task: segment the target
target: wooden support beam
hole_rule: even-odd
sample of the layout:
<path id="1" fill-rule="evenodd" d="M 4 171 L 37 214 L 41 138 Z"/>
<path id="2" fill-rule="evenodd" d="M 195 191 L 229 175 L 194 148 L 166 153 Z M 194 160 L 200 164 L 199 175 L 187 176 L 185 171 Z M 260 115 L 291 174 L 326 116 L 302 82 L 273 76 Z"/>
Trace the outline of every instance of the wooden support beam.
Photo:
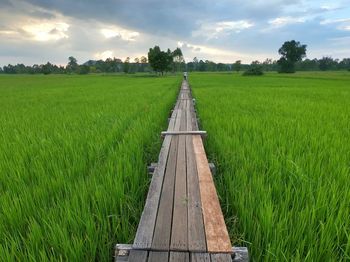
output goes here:
<path id="1" fill-rule="evenodd" d="M 128 261 L 129 256 L 130 252 L 133 248 L 131 244 L 117 244 L 115 247 L 115 262 L 124 261 Z M 249 262 L 249 253 L 247 247 L 232 247 L 233 254 L 231 255 L 232 259 L 232 262 Z M 211 256 L 207 253 L 202 253 L 194 252 L 196 253 L 191 253 L 191 261 L 211 261 L 207 259 Z M 158 254 L 152 254 L 156 257 L 163 255 L 164 252 L 161 252 L 153 251 L 153 253 L 160 253 Z M 152 252 L 149 252 L 149 257 L 151 257 Z"/>
<path id="2" fill-rule="evenodd" d="M 197 135 L 206 136 L 207 134 L 207 132 L 205 131 L 200 131 L 197 130 L 193 131 L 165 131 L 161 132 L 161 136 L 164 137 L 168 135 Z"/>

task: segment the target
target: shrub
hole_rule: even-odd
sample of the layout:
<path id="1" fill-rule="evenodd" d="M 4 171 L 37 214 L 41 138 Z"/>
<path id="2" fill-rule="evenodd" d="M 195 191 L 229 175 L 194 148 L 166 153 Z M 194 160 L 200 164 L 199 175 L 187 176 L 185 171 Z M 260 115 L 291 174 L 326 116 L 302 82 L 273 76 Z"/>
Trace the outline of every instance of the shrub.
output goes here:
<path id="1" fill-rule="evenodd" d="M 259 61 L 255 61 L 253 62 L 252 62 L 248 69 L 243 73 L 243 76 L 258 76 L 263 75 L 263 68 Z"/>

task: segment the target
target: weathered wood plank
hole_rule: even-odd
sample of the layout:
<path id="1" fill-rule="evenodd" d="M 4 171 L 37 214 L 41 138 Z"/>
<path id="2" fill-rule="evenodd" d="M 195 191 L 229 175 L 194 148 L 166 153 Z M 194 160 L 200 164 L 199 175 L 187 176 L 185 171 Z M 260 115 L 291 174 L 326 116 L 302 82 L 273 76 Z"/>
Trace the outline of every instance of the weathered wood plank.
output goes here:
<path id="1" fill-rule="evenodd" d="M 188 245 L 190 251 L 201 252 L 206 252 L 206 240 L 204 228 L 204 224 L 202 210 L 202 206 L 200 198 L 200 194 L 198 177 L 193 147 L 192 136 L 187 136 L 186 139 L 187 174 L 188 196 Z"/>
<path id="2" fill-rule="evenodd" d="M 148 251 L 144 250 L 131 250 L 129 254 L 129 258 L 128 261 L 131 262 L 146 262 L 147 260 L 148 255 Z"/>
<path id="3" fill-rule="evenodd" d="M 168 261 L 169 257 L 169 253 L 167 252 L 151 251 L 150 250 L 149 255 L 148 262 L 160 262 L 164 261 L 164 262 Z"/>
<path id="4" fill-rule="evenodd" d="M 191 262 L 208 262 L 212 261 L 210 259 L 210 255 L 207 253 L 192 253 L 190 254 L 191 260 Z"/>
<path id="5" fill-rule="evenodd" d="M 169 250 L 171 235 L 171 225 L 173 210 L 172 206 L 173 206 L 175 175 L 177 157 L 178 143 L 178 137 L 172 137 L 171 145 L 165 173 L 164 184 L 161 193 L 160 203 L 159 204 L 155 227 L 154 234 L 151 246 L 153 250 Z M 174 130 L 179 130 L 181 125 L 182 111 L 179 109 L 177 113 Z"/>
<path id="6" fill-rule="evenodd" d="M 232 259 L 231 254 L 227 254 L 220 253 L 216 254 L 212 254 L 210 255 L 211 257 L 211 261 L 214 262 L 232 262 Z"/>
<path id="7" fill-rule="evenodd" d="M 175 174 L 176 160 L 178 153 L 178 137 L 174 137 L 171 142 L 170 151 L 168 160 L 166 170 L 163 187 L 162 189 L 160 202 L 158 210 L 155 229 L 152 244 L 152 250 L 169 250 L 171 234 L 171 224 L 173 213 L 174 188 L 175 178 Z"/>
<path id="8" fill-rule="evenodd" d="M 187 187 L 188 201 L 188 245 L 190 251 L 201 252 L 206 252 L 206 243 L 202 210 L 201 202 L 200 197 L 198 176 L 197 171 L 194 152 L 193 147 L 192 136 L 186 136 L 186 151 L 187 173 L 187 181 L 188 189 Z M 195 127 L 192 122 L 193 114 L 193 105 L 191 101 L 188 101 L 187 106 L 187 113 L 186 118 L 187 126 L 187 130 L 193 130 Z"/>
<path id="9" fill-rule="evenodd" d="M 204 225 L 208 252 L 215 253 L 225 252 L 228 253 L 232 253 L 232 247 L 227 230 L 213 180 L 210 170 L 202 141 L 200 136 L 193 136 L 193 142 L 195 157 L 197 165 L 200 191 L 203 213 Z"/>
<path id="10" fill-rule="evenodd" d="M 160 152 L 157 166 L 154 171 L 148 193 L 146 201 L 140 220 L 134 241 L 133 246 L 136 249 L 150 249 L 152 242 L 156 219 L 160 197 L 160 195 L 163 183 L 166 164 L 168 157 L 170 146 L 171 141 L 171 137 L 166 137 L 163 142 Z M 178 110 L 174 110 L 172 114 L 172 119 L 169 124 L 169 129 L 172 130 L 174 129 L 176 124 L 175 121 L 178 114 Z"/>
<path id="11" fill-rule="evenodd" d="M 187 189 L 186 166 L 186 136 L 181 136 L 177 139 L 179 139 L 178 151 L 176 167 L 175 188 L 174 199 L 174 209 L 172 223 L 172 227 L 171 244 L 170 246 L 171 250 L 188 250 L 188 234 L 187 221 L 188 217 L 187 212 Z M 186 112 L 184 108 L 181 121 L 181 125 L 180 130 L 186 130 Z M 187 106 L 186 105 L 186 101 L 183 102 L 183 107 Z"/>
<path id="12" fill-rule="evenodd" d="M 169 262 L 189 262 L 189 253 L 187 252 L 170 252 Z"/>

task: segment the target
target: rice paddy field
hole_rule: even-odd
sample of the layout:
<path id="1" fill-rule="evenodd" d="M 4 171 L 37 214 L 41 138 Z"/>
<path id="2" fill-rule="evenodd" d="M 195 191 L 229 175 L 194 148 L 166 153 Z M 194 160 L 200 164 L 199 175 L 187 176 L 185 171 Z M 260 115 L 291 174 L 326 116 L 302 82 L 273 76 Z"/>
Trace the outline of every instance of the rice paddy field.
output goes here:
<path id="1" fill-rule="evenodd" d="M 51 76 L 0 76 L 0 261 L 111 261 L 114 244 L 132 242 L 145 199 L 149 182 L 146 165 L 157 158 L 161 143 L 160 133 L 167 125 L 167 116 L 174 103 L 181 80 L 175 77 L 160 78 L 133 76 L 105 76 L 101 75 L 81 76 Z"/>
<path id="2" fill-rule="evenodd" d="M 210 158 L 216 162 L 219 174 L 216 178 L 216 184 L 231 236 L 236 246 L 248 246 L 252 261 L 350 261 L 350 255 L 350 75 L 347 71 L 330 73 L 298 73 L 294 75 L 268 74 L 261 77 L 245 77 L 235 74 L 191 74 L 190 81 L 196 101 L 202 129 L 207 131 L 206 149 Z"/>
<path id="3" fill-rule="evenodd" d="M 111 261 L 114 244 L 132 242 L 145 200 L 149 182 L 146 166 L 157 159 L 161 143 L 159 133 L 166 128 L 168 114 L 175 102 L 181 79 L 173 76 L 159 77 L 108 75 L 68 76 L 53 75 L 45 76 L 24 76 L 0 76 L 0 261 Z M 190 81 L 196 101 L 202 129 L 207 131 L 206 148 L 210 160 L 216 163 L 218 170 L 215 181 L 233 244 L 248 247 L 252 261 L 350 261 L 350 74 L 346 72 L 311 73 L 288 75 L 270 73 L 260 77 L 244 77 L 237 74 L 201 73 L 190 74 Z"/>

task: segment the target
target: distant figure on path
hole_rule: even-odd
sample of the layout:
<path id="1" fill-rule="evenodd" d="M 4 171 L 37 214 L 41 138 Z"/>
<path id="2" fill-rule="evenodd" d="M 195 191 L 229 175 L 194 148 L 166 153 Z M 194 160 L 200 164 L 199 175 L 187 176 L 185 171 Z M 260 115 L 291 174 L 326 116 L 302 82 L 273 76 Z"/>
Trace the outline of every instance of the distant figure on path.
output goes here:
<path id="1" fill-rule="evenodd" d="M 188 77 L 187 72 L 185 72 L 183 73 L 184 77 L 184 80 L 187 80 L 187 75 Z"/>

